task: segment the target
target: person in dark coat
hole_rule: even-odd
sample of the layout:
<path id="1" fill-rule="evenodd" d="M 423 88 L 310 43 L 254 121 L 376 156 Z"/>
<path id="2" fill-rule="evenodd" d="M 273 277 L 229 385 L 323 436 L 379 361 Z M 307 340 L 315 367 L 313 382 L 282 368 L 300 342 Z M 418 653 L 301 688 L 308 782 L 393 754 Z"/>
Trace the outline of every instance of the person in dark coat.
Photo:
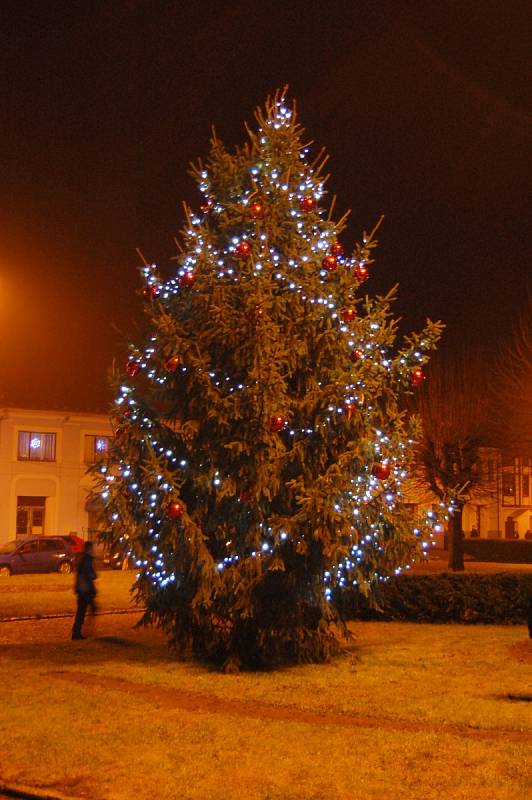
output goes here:
<path id="1" fill-rule="evenodd" d="M 96 610 L 95 598 L 96 594 L 95 581 L 97 577 L 94 565 L 94 560 L 92 552 L 93 546 L 91 541 L 85 542 L 83 553 L 79 560 L 76 571 L 75 591 L 77 596 L 77 608 L 72 631 L 72 640 L 81 640 L 87 638 L 82 633 L 82 628 L 88 607 L 94 614 Z"/>

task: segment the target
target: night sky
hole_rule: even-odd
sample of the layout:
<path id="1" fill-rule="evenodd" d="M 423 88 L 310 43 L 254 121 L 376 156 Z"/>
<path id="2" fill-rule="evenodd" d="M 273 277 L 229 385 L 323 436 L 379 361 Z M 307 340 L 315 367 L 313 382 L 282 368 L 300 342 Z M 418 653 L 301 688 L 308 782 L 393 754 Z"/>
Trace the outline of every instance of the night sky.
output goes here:
<path id="1" fill-rule="evenodd" d="M 426 316 L 447 322 L 446 351 L 464 343 L 490 361 L 507 337 L 530 289 L 530 168 L 531 164 L 530 53 L 531 36 L 529 2 L 446 2 L 217 2 L 1 0 L 0 84 L 0 405 L 104 411 L 109 400 L 106 372 L 114 357 L 122 364 L 126 345 L 141 324 L 137 247 L 168 276 L 173 271 L 174 239 L 182 225 L 182 200 L 198 206 L 201 198 L 187 172 L 189 161 L 207 155 L 211 124 L 230 149 L 245 139 L 243 123 L 270 92 L 288 83 L 309 137 L 329 151 L 330 191 L 338 195 L 336 212 L 352 209 L 349 227 L 341 239 L 347 248 L 384 213 L 377 261 L 366 291 L 381 292 L 400 282 L 397 311 L 409 329 L 421 326 Z"/>

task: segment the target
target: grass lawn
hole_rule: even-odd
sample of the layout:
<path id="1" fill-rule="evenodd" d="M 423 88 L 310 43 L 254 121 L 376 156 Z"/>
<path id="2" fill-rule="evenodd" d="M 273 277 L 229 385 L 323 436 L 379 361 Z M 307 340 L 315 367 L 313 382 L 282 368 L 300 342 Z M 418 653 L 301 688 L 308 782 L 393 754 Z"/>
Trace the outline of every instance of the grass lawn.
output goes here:
<path id="1" fill-rule="evenodd" d="M 76 598 L 74 592 L 74 575 L 46 574 L 18 575 L 0 579 L 0 620 L 9 617 L 41 614 L 74 613 L 76 608 Z M 96 584 L 98 592 L 97 599 L 101 611 L 126 608 L 131 605 L 132 599 L 129 590 L 135 579 L 135 573 L 130 571 L 101 570 Z"/>
<path id="2" fill-rule="evenodd" d="M 351 626 L 355 637 L 343 655 L 328 665 L 298 667 L 269 673 L 224 675 L 192 662 L 177 662 L 157 630 L 131 628 L 139 614 L 96 617 L 90 640 L 70 642 L 70 619 L 0 623 L 0 662 L 4 684 L 0 731 L 0 783 L 20 783 L 60 790 L 75 797 L 111 800 L 182 798 L 186 800 L 384 800 L 470 800 L 514 800 L 531 794 L 532 717 L 530 703 L 508 698 L 531 695 L 532 644 L 524 626 L 437 626 L 394 623 L 356 623 Z M 111 581 L 125 580 L 122 573 L 114 573 Z"/>

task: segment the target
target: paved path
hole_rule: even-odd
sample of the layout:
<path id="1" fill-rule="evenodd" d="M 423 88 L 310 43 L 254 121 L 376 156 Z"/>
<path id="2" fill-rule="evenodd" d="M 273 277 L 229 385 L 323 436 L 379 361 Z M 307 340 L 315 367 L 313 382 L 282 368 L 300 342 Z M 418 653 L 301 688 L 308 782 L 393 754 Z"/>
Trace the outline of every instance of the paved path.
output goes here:
<path id="1" fill-rule="evenodd" d="M 491 574 L 504 572 L 521 573 L 532 573 L 532 563 L 519 564 L 515 564 L 495 562 L 481 562 L 468 560 L 466 556 L 464 563 L 464 571 L 453 574 Z M 449 572 L 447 557 L 442 551 L 438 551 L 434 557 L 431 552 L 429 560 L 413 565 L 409 571 L 413 574 L 429 574 Z"/>

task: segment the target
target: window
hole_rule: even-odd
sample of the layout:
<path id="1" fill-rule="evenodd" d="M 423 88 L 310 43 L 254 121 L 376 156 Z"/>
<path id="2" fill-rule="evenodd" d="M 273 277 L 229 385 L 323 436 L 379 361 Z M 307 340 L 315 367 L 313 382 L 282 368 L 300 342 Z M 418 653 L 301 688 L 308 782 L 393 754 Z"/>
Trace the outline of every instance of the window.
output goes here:
<path id="1" fill-rule="evenodd" d="M 86 464 L 93 464 L 100 457 L 109 452 L 111 440 L 110 437 L 98 435 L 85 435 L 85 449 L 84 458 Z"/>
<path id="2" fill-rule="evenodd" d="M 65 543 L 63 540 L 51 539 L 45 539 L 40 541 L 40 552 L 51 552 L 65 549 Z"/>
<path id="3" fill-rule="evenodd" d="M 513 474 L 509 473 L 505 473 L 503 476 L 503 492 L 505 495 L 509 495 L 513 496 L 515 493 L 515 478 Z"/>
<path id="4" fill-rule="evenodd" d="M 42 433 L 30 431 L 19 431 L 18 438 L 18 460 L 46 461 L 55 461 L 56 457 L 56 433 Z"/>
<path id="5" fill-rule="evenodd" d="M 38 552 L 38 541 L 33 541 L 24 544 L 20 548 L 18 552 L 24 555 Z"/>
<path id="6" fill-rule="evenodd" d="M 530 475 L 526 474 L 522 476 L 522 492 L 523 496 L 528 497 L 530 494 Z"/>

